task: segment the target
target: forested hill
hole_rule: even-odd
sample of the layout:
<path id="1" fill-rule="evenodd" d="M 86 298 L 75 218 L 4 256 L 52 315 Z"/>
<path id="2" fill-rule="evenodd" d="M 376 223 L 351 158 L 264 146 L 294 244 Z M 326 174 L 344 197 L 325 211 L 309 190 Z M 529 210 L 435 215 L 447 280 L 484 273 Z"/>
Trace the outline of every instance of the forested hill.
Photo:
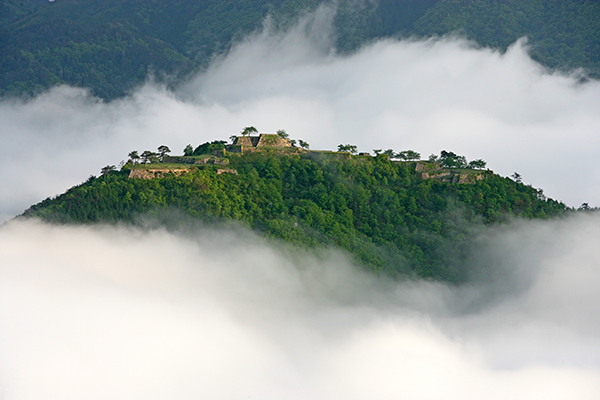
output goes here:
<path id="1" fill-rule="evenodd" d="M 469 253 L 479 230 L 486 225 L 501 223 L 512 218 L 547 218 L 565 212 L 565 205 L 545 197 L 541 191 L 521 183 L 519 177 L 503 178 L 486 169 L 481 159 L 470 163 L 451 152 L 442 152 L 440 158 L 432 157 L 430 161 L 391 161 L 388 154 L 352 155 L 348 152 L 316 152 L 294 147 L 245 153 L 222 152 L 223 142 L 212 142 L 198 147 L 194 153 L 190 147 L 186 148 L 186 157 L 168 157 L 144 152 L 142 156 L 147 163 L 140 163 L 137 151 L 130 154 L 132 158 L 120 171 L 107 166 L 100 177 L 94 177 L 61 195 L 32 206 L 22 215 L 60 223 L 137 222 L 148 217 L 160 219 L 174 213 L 188 221 L 198 220 L 209 223 L 234 220 L 267 236 L 301 246 L 315 247 L 330 246 L 345 249 L 367 268 L 395 276 L 419 276 L 456 282 L 466 279 Z M 405 159 L 418 158 L 405 151 Z"/>
<path id="2" fill-rule="evenodd" d="M 260 27 L 268 14 L 278 27 L 284 28 L 295 21 L 298 16 L 323 4 L 334 4 L 331 0 L 56 0 L 0 0 L 0 95 L 14 95 L 31 94 L 61 83 L 92 89 L 94 94 L 105 99 L 121 97 L 152 74 L 159 80 L 175 83 L 184 77 L 205 67 L 214 54 L 225 52 L 232 43 Z M 600 2 L 592 0 L 516 0 L 494 1 L 468 0 L 389 0 L 369 1 L 339 0 L 334 24 L 337 37 L 337 48 L 341 51 L 349 51 L 374 38 L 396 36 L 429 36 L 457 32 L 483 45 L 503 49 L 522 36 L 528 36 L 534 58 L 552 68 L 586 67 L 596 77 L 600 70 Z"/>

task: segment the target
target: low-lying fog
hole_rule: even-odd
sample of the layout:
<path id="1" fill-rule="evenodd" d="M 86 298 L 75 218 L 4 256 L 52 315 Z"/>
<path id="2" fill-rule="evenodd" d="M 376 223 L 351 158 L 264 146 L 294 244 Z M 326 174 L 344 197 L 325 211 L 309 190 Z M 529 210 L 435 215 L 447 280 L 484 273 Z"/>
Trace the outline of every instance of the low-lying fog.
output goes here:
<path id="1" fill-rule="evenodd" d="M 518 222 L 486 231 L 471 261 L 479 270 L 471 284 L 457 288 L 429 282 L 387 282 L 359 271 L 341 252 L 309 253 L 266 242 L 246 231 L 208 227 L 182 228 L 180 232 L 126 227 L 49 226 L 37 221 L 12 221 L 0 227 L 0 399 L 307 399 L 597 399 L 600 392 L 600 216 L 589 214 L 548 222 Z M 520 41 L 503 54 L 453 38 L 427 41 L 378 41 L 349 56 L 338 55 L 331 49 L 327 35 L 331 14 L 323 9 L 283 35 L 266 30 L 247 39 L 197 77 L 171 92 L 149 83 L 122 100 L 104 104 L 81 90 L 62 86 L 29 100 L 3 99 L 0 106 L 0 222 L 8 220 L 36 202 L 63 192 L 109 164 L 118 164 L 132 150 L 154 150 L 163 143 L 179 154 L 186 145 L 227 138 L 250 124 L 266 133 L 285 128 L 292 138 L 305 140 L 315 149 L 335 149 L 339 143 L 357 144 L 360 151 L 414 149 L 426 157 L 443 149 L 487 161 L 490 168 L 506 177 L 516 171 L 549 196 L 577 207 L 583 202 L 600 205 L 600 167 L 597 162 L 600 143 L 600 83 L 578 83 L 577 77 L 548 73 L 528 57 L 526 41 Z"/>
<path id="2" fill-rule="evenodd" d="M 429 282 L 391 283 L 360 272 L 341 254 L 331 251 L 313 254 L 268 243 L 246 232 L 200 227 L 178 233 L 122 227 L 49 226 L 35 221 L 13 221 L 0 228 L 0 397 L 7 400 L 52 398 L 61 399 L 310 399 L 597 399 L 600 392 L 600 271 L 600 216 L 578 217 L 552 222 L 519 223 L 487 233 L 475 258 L 484 271 L 471 285 L 457 288 Z"/>

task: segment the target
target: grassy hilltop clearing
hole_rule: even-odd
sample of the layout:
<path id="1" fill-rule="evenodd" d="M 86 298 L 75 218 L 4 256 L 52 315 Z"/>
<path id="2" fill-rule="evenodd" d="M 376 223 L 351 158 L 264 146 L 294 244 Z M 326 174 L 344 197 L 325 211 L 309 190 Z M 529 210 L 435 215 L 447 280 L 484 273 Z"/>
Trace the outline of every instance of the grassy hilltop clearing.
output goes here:
<path id="1" fill-rule="evenodd" d="M 298 147 L 282 130 L 278 135 L 242 136 L 233 138 L 233 145 L 220 140 L 203 144 L 194 149 L 188 145 L 182 156 L 169 156 L 169 147 L 161 146 L 158 153 L 131 151 L 129 160 L 119 171 L 113 166 L 104 167 L 101 177 L 91 177 L 85 182 L 52 199 L 47 199 L 31 207 L 22 215 L 59 223 L 135 222 L 145 216 L 160 218 L 174 210 L 188 218 L 209 222 L 236 221 L 269 237 L 280 239 L 295 245 L 311 247 L 333 246 L 348 250 L 357 261 L 370 269 L 395 276 L 418 276 L 458 282 L 465 279 L 464 263 L 477 230 L 487 224 L 500 223 L 512 218 L 546 218 L 560 214 L 566 209 L 565 205 L 544 196 L 542 191 L 521 183 L 519 177 L 503 178 L 486 169 L 484 160 L 467 161 L 464 157 L 446 151 L 423 162 L 415 151 L 375 150 L 376 155 L 356 154 L 356 146 L 340 144 L 337 151 L 310 151 L 307 142 Z"/>
<path id="2" fill-rule="evenodd" d="M 95 96 L 108 100 L 122 97 L 152 76 L 155 80 L 169 84 L 175 84 L 204 69 L 215 56 L 227 53 L 231 46 L 262 27 L 268 17 L 274 31 L 283 31 L 320 6 L 336 7 L 332 25 L 334 45 L 339 52 L 348 52 L 379 38 L 398 37 L 428 38 L 448 34 L 458 34 L 480 45 L 503 51 L 521 37 L 528 37 L 532 57 L 547 67 L 565 70 L 584 68 L 592 77 L 600 75 L 600 2 L 592 0 L 516 0 L 494 1 L 468 0 L 389 0 L 367 1 L 343 0 L 176 0 L 168 1 L 146 0 L 1 0 L 0 9 L 0 95 L 31 95 L 60 84 L 89 88 Z"/>

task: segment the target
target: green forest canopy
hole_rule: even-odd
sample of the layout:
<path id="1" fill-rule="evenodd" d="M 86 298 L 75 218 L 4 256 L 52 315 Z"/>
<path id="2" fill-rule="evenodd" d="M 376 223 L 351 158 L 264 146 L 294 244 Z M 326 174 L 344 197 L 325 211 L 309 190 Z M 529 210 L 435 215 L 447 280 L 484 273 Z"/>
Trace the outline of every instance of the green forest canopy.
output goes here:
<path id="1" fill-rule="evenodd" d="M 32 94 L 59 84 L 90 88 L 95 95 L 108 100 L 123 96 L 153 74 L 156 80 L 173 85 L 185 77 L 206 67 L 215 54 L 226 52 L 232 44 L 251 32 L 260 29 L 265 18 L 270 15 L 276 27 L 284 30 L 300 16 L 322 4 L 333 4 L 332 0 L 185 0 L 162 1 L 154 0 L 57 0 L 53 2 L 42 0 L 1 0 L 0 8 L 0 95 Z M 334 22 L 337 39 L 336 47 L 341 51 L 352 51 L 370 40 L 383 37 L 432 36 L 456 32 L 481 45 L 504 50 L 521 37 L 528 36 L 533 58 L 551 68 L 570 69 L 580 67 L 586 68 L 592 76 L 600 76 L 600 2 L 588 0 L 511 0 L 501 1 L 461 0 L 380 0 L 376 2 L 360 2 L 345 0 L 339 2 Z"/>
<path id="2" fill-rule="evenodd" d="M 348 251 L 357 261 L 368 269 L 393 276 L 417 276 L 456 282 L 464 281 L 468 273 L 465 264 L 477 233 L 485 225 L 501 223 L 512 218 L 545 218 L 562 214 L 566 209 L 564 204 L 545 197 L 541 191 L 519 181 L 498 176 L 489 171 L 457 169 L 453 172 L 464 174 L 478 174 L 486 178 L 470 184 L 450 183 L 441 179 L 423 179 L 415 161 L 391 161 L 388 155 L 352 156 L 348 153 L 309 151 L 284 152 L 276 149 L 245 154 L 225 152 L 229 163 L 224 174 L 221 165 L 186 165 L 187 174 L 167 173 L 152 179 L 131 179 L 128 175 L 131 168 L 171 168 L 175 166 L 157 162 L 145 165 L 129 163 L 119 172 L 108 167 L 99 178 L 93 177 L 56 198 L 45 200 L 27 210 L 23 215 L 60 223 L 135 222 L 142 216 L 153 215 L 158 218 L 174 210 L 192 219 L 207 222 L 236 221 L 271 238 L 306 247 L 334 246 Z M 422 160 L 420 164 L 436 165 Z"/>

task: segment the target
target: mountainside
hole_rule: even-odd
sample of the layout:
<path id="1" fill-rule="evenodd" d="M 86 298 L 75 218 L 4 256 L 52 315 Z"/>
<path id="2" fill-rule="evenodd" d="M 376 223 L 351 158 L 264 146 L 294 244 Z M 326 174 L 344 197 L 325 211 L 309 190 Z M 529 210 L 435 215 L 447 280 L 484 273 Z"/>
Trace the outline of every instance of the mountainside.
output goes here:
<path id="1" fill-rule="evenodd" d="M 154 0 L 58 0 L 51 2 L 39 0 L 3 0 L 0 4 L 0 95 L 32 94 L 55 85 L 65 83 L 75 86 L 90 88 L 94 94 L 104 99 L 113 99 L 124 95 L 152 75 L 159 81 L 174 84 L 184 77 L 205 67 L 215 54 L 226 52 L 232 43 L 260 27 L 267 16 L 271 16 L 274 27 L 285 28 L 306 12 L 314 11 L 319 5 L 335 3 L 327 0 L 177 0 L 166 2 Z M 376 2 L 359 2 L 349 0 L 338 2 L 334 25 L 339 51 L 350 51 L 375 38 L 395 36 L 429 36 L 457 32 L 485 46 L 504 49 L 520 37 L 527 36 L 530 40 L 533 57 L 551 68 L 587 68 L 594 77 L 600 72 L 600 4 L 596 1 L 574 0 L 509 0 L 501 2 L 489 2 L 478 0 L 382 0 Z"/>
<path id="2" fill-rule="evenodd" d="M 456 282 L 465 280 L 468 273 L 467 260 L 477 234 L 483 226 L 504 221 L 514 217 L 545 218 L 563 213 L 565 205 L 545 197 L 541 191 L 521 183 L 517 175 L 514 180 L 496 175 L 489 170 L 469 168 L 464 157 L 446 151 L 428 161 L 392 161 L 388 154 L 371 155 L 352 155 L 348 151 L 330 152 L 309 151 L 295 146 L 254 148 L 241 146 L 224 146 L 224 142 L 217 141 L 199 146 L 194 153 L 188 146 L 185 156 L 167 157 L 163 146 L 161 155 L 144 151 L 141 164 L 136 152 L 130 153 L 131 160 L 118 172 L 111 166 L 104 168 L 102 177 L 94 177 L 53 199 L 47 199 L 31 207 L 22 215 L 62 223 L 127 222 L 136 223 L 142 218 L 157 218 L 167 225 L 173 211 L 179 216 L 209 222 L 236 221 L 265 235 L 297 245 L 310 247 L 333 246 L 348 250 L 358 262 L 373 270 L 396 276 L 420 276 Z M 407 151 L 398 156 L 410 159 L 418 158 L 418 154 Z M 477 160 L 468 165 L 484 169 L 485 162 Z"/>

